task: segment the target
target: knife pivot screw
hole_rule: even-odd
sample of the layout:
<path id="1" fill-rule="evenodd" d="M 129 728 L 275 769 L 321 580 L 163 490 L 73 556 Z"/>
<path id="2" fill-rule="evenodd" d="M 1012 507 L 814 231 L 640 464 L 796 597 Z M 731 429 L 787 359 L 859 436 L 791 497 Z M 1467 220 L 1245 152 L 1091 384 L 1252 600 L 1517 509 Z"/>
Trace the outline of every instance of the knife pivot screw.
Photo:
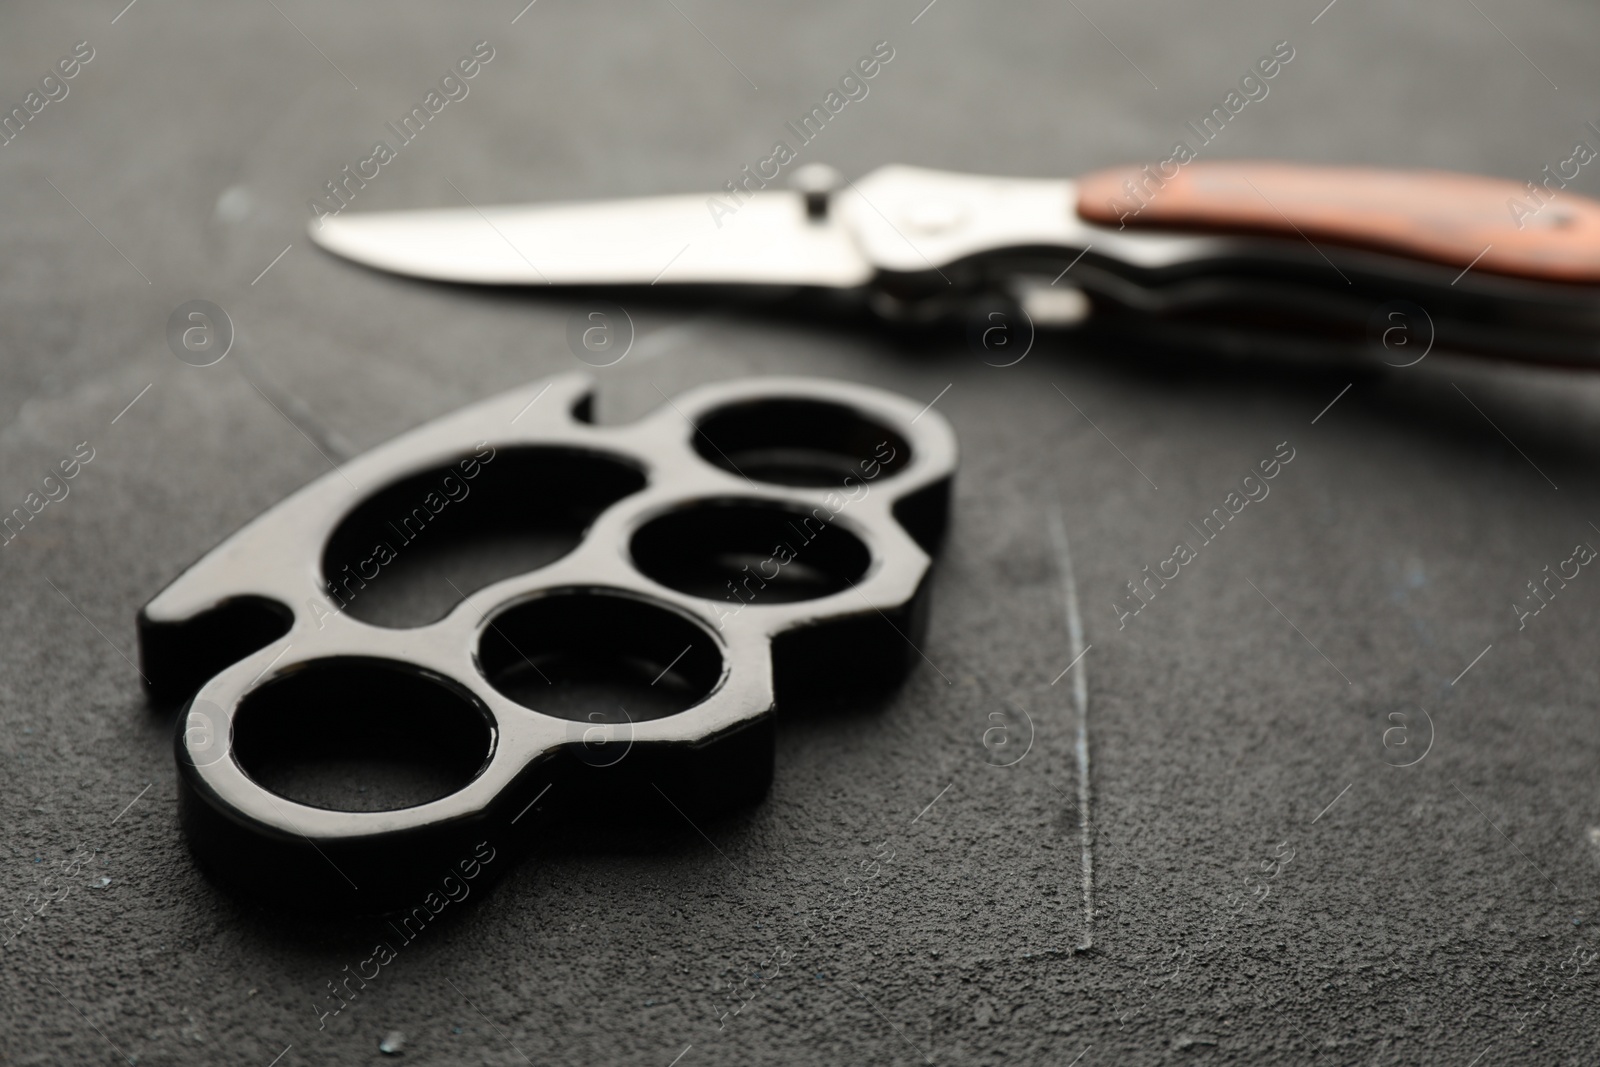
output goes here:
<path id="1" fill-rule="evenodd" d="M 831 195 L 845 184 L 843 176 L 836 168 L 824 163 L 808 163 L 796 169 L 791 176 L 790 183 L 793 188 L 802 194 L 808 219 L 819 221 L 826 218 Z"/>

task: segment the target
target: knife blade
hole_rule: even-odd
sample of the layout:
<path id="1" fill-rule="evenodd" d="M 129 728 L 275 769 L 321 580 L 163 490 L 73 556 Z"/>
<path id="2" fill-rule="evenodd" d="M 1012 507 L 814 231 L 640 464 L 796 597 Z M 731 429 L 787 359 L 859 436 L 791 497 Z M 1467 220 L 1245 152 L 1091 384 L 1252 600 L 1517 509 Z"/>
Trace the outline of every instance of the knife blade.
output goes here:
<path id="1" fill-rule="evenodd" d="M 847 289 L 867 284 L 874 273 L 843 224 L 807 225 L 798 194 L 774 191 L 753 199 L 719 229 L 709 224 L 703 196 L 666 196 L 604 202 L 364 213 L 332 217 L 312 226 L 311 235 L 319 245 L 350 260 L 395 273 L 438 281 L 496 285 L 641 285 L 658 283 L 811 285 Z"/>

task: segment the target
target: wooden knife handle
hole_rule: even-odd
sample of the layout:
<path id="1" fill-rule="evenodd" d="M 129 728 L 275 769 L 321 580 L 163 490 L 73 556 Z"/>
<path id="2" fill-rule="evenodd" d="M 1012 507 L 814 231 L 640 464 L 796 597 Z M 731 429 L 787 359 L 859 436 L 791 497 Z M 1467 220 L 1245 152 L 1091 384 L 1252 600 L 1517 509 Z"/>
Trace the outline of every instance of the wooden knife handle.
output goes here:
<path id="1" fill-rule="evenodd" d="M 1079 179 L 1078 215 L 1087 222 L 1120 228 L 1177 229 L 1276 236 L 1395 254 L 1448 267 L 1540 280 L 1600 284 L 1600 202 L 1556 187 L 1562 179 L 1554 174 L 1534 190 L 1514 181 L 1438 171 L 1407 171 L 1262 162 L 1197 162 L 1177 167 L 1175 175 L 1166 178 L 1157 165 L 1103 170 Z"/>

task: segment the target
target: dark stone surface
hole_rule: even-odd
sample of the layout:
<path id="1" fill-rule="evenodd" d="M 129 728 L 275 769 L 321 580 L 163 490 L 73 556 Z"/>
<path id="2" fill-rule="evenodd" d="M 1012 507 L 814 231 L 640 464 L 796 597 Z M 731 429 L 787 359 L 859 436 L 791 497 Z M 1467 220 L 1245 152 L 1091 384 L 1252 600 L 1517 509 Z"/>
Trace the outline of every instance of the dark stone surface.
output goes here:
<path id="1" fill-rule="evenodd" d="M 577 365 L 564 340 L 576 302 L 414 285 L 337 263 L 308 245 L 306 201 L 483 38 L 496 52 L 476 81 L 359 196 L 357 208 L 429 206 L 496 202 L 710 189 L 756 158 L 875 41 L 890 40 L 896 58 L 808 151 L 855 175 L 886 161 L 1050 176 L 1156 158 L 1276 40 L 1291 40 L 1297 57 L 1213 148 L 1216 155 L 1446 167 L 1528 179 L 1595 134 L 1599 14 L 1581 3 L 1434 2 L 1305 4 L 981 5 L 962 0 L 884 4 L 594 6 L 543 0 L 511 23 L 519 5 L 176 5 L 153 1 L 13 9 L 0 42 L 0 102 L 9 108 L 83 38 L 96 56 L 0 155 L 0 492 L 9 511 L 80 441 L 95 458 L 0 554 L 1 908 L 13 923 L 51 865 L 95 849 L 61 897 L 0 950 L 0 1063 L 146 1063 L 270 1063 L 371 1063 L 386 1032 L 406 1034 L 406 1060 L 423 1063 L 1070 1063 L 1593 1063 L 1598 1055 L 1594 951 L 1600 835 L 1595 704 L 1600 579 L 1588 568 L 1519 634 L 1510 606 L 1530 580 L 1596 535 L 1600 387 L 1590 378 L 1431 359 L 1407 372 L 1357 373 L 1053 343 L 1006 371 L 985 367 L 958 342 L 921 345 L 668 299 L 631 308 L 641 340 L 601 381 L 600 419 L 630 419 L 684 386 L 735 375 L 803 372 L 862 380 L 940 402 L 965 450 L 921 665 L 890 700 L 783 719 L 771 797 L 698 832 L 665 811 L 536 829 L 532 858 L 442 916 L 320 1031 L 313 1003 L 386 932 L 377 921 L 283 922 L 200 875 L 179 833 L 169 722 L 148 710 L 132 665 L 135 610 L 192 559 L 309 478 L 335 458 L 505 387 Z M 1072 953 L 1084 933 L 1070 692 L 1058 562 L 1046 521 L 1058 505 L 1070 536 L 1087 626 L 1098 904 L 1093 952 Z M 1124 631 L 1108 602 L 1284 440 L 1297 450 L 1265 501 L 1253 505 Z M 171 309 L 197 297 L 225 306 L 239 331 L 234 353 L 206 370 L 173 359 L 163 333 Z M 1028 708 L 1038 732 L 1022 763 L 990 767 L 980 738 L 1005 699 Z M 1435 744 L 1413 768 L 1381 743 L 1391 712 L 1430 713 Z M 1223 914 L 1280 846 L 1295 853 L 1262 902 Z M 694 28 L 697 24 L 760 88 L 754 91 Z"/>

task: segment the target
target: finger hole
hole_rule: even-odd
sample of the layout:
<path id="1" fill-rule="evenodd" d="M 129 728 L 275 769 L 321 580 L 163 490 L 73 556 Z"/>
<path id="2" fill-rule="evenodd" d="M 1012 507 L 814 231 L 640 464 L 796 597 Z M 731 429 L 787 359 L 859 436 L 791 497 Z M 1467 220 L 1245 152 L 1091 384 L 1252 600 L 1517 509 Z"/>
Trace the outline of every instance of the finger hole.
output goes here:
<path id="1" fill-rule="evenodd" d="M 545 714 L 582 723 L 613 724 L 664 718 L 695 706 L 713 691 L 723 675 L 723 658 L 717 641 L 706 629 L 678 612 L 629 596 L 584 589 L 555 591 L 507 609 L 488 620 L 479 644 L 479 664 L 490 684 L 513 701 Z"/>
<path id="2" fill-rule="evenodd" d="M 365 499 L 338 525 L 324 552 L 323 575 L 336 609 L 375 626 L 414 627 L 441 619 L 461 598 L 496 581 L 542 567 L 571 552 L 600 511 L 645 486 L 645 476 L 632 465 L 610 456 L 570 449 L 540 448 L 494 449 L 486 445 L 460 460 L 407 478 Z"/>
<path id="3" fill-rule="evenodd" d="M 245 696 L 233 720 L 232 752 L 243 772 L 268 791 L 303 805 L 340 811 L 392 811 L 417 806 L 461 790 L 482 771 L 493 751 L 496 731 L 489 711 L 460 685 L 409 666 L 382 660 L 345 658 L 316 661 L 294 667 Z"/>
<path id="4" fill-rule="evenodd" d="M 753 480 L 791 486 L 839 487 L 849 478 L 869 480 L 896 472 L 910 463 L 911 449 L 903 437 L 883 423 L 845 405 L 806 399 L 772 399 L 743 402 L 715 409 L 698 420 L 693 445 L 702 458 L 716 466 Z"/>
<path id="5" fill-rule="evenodd" d="M 871 553 L 861 540 L 835 522 L 836 513 L 821 505 L 809 511 L 763 502 L 732 500 L 701 501 L 661 516 L 644 525 L 630 541 L 634 563 L 644 574 L 665 586 L 695 596 L 727 602 L 731 611 L 752 604 L 804 601 L 834 594 L 861 578 L 871 563 Z"/>

